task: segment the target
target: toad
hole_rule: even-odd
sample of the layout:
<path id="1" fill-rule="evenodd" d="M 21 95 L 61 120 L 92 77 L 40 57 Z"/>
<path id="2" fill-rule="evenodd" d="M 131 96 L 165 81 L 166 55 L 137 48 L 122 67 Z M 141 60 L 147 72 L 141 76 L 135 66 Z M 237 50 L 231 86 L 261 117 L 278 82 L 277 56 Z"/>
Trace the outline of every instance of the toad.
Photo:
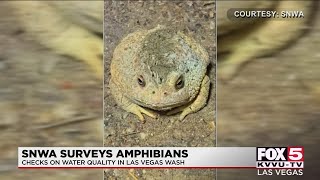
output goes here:
<path id="1" fill-rule="evenodd" d="M 144 114 L 153 118 L 157 117 L 156 111 L 166 111 L 169 115 L 181 112 L 179 116 L 180 120 L 184 119 L 187 115 L 198 111 L 205 106 L 209 95 L 210 82 L 209 78 L 206 74 L 209 63 L 209 59 L 208 54 L 204 48 L 192 38 L 187 36 L 181 32 L 161 26 L 158 26 L 150 30 L 141 30 L 130 34 L 121 41 L 114 51 L 110 69 L 111 71 L 110 86 L 111 92 L 119 106 L 125 110 L 138 116 L 141 121 L 144 121 Z"/>

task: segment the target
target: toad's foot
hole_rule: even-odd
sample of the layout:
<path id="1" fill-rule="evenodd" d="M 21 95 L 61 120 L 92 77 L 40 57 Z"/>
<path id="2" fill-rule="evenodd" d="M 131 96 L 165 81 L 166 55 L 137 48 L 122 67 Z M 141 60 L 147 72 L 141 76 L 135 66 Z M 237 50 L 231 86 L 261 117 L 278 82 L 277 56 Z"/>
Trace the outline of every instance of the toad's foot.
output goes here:
<path id="1" fill-rule="evenodd" d="M 232 62 L 232 58 L 233 57 L 229 58 L 225 61 L 221 62 L 218 63 L 218 67 L 217 69 L 218 73 L 217 77 L 220 79 L 225 81 L 233 79 L 239 71 L 241 64 L 237 63 L 236 64 L 233 60 Z"/>
<path id="2" fill-rule="evenodd" d="M 156 113 L 139 106 L 140 105 L 137 105 L 132 103 L 128 105 L 126 106 L 127 107 L 123 106 L 123 109 L 136 115 L 139 117 L 140 121 L 144 122 L 145 120 L 143 115 L 142 114 L 142 113 L 147 115 L 148 116 L 152 118 L 157 118 L 157 114 Z"/>
<path id="3" fill-rule="evenodd" d="M 200 91 L 197 97 L 196 98 L 190 105 L 184 106 L 179 107 L 168 112 L 167 115 L 170 115 L 175 114 L 182 111 L 182 112 L 179 117 L 180 120 L 183 120 L 187 115 L 198 111 L 204 107 L 206 105 L 209 94 L 210 85 L 210 81 L 208 76 L 206 75 L 203 80 L 202 82 Z"/>
<path id="4" fill-rule="evenodd" d="M 131 101 L 121 93 L 118 92 L 120 92 L 119 90 L 114 83 L 110 79 L 110 86 L 111 92 L 115 99 L 118 105 L 122 108 L 128 112 L 132 113 L 138 116 L 140 120 L 140 121 L 144 122 L 145 120 L 143 115 L 141 114 L 144 114 L 152 118 L 157 118 L 158 114 L 152 111 L 142 107 L 136 104 Z"/>
<path id="5" fill-rule="evenodd" d="M 284 9 L 289 10 L 294 10 L 298 9 L 304 12 L 304 18 L 289 19 L 269 19 L 263 23 L 259 24 L 251 28 L 251 32 L 248 34 L 244 32 L 237 33 L 237 36 L 232 37 L 235 39 L 230 38 L 228 42 L 223 41 L 224 44 L 230 46 L 229 52 L 231 53 L 218 68 L 218 76 L 223 80 L 230 80 L 236 73 L 241 65 L 255 58 L 263 56 L 269 55 L 282 48 L 298 38 L 306 27 L 306 23 L 310 16 L 311 12 L 312 5 L 312 1 L 281 1 L 276 10 L 280 10 Z"/>
<path id="6" fill-rule="evenodd" d="M 101 38 L 96 36 L 90 32 L 88 32 L 84 29 L 82 29 L 79 27 L 73 27 L 75 28 L 69 30 L 69 32 L 65 32 L 60 36 L 65 36 L 66 40 L 69 43 L 59 44 L 58 43 L 57 51 L 63 54 L 69 55 L 86 63 L 93 72 L 98 79 L 103 79 L 104 75 L 103 68 L 103 59 L 102 61 L 103 53 L 103 43 Z"/>
<path id="7" fill-rule="evenodd" d="M 306 89 L 306 91 L 310 92 L 311 94 L 317 102 L 320 102 L 320 82 L 318 81 L 313 81 L 302 80 L 298 81 L 300 82 L 302 86 Z"/>
<path id="8" fill-rule="evenodd" d="M 13 8 L 25 31 L 31 35 L 41 44 L 59 54 L 66 55 L 78 60 L 85 62 L 94 71 L 97 78 L 103 79 L 103 64 L 102 66 L 103 43 L 102 38 L 98 37 L 92 32 L 85 28 L 77 25 L 70 22 L 67 16 L 65 16 L 58 10 L 53 7 L 48 3 L 41 1 L 10 1 Z"/>

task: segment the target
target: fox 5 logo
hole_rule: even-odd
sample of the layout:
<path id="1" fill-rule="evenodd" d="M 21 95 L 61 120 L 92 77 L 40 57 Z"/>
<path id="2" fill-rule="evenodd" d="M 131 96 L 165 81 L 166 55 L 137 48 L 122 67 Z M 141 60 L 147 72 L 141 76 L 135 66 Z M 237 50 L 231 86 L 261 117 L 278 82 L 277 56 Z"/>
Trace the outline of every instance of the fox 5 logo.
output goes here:
<path id="1" fill-rule="evenodd" d="M 304 161 L 304 148 L 300 146 L 296 146 L 292 147 L 257 147 L 257 161 Z"/>

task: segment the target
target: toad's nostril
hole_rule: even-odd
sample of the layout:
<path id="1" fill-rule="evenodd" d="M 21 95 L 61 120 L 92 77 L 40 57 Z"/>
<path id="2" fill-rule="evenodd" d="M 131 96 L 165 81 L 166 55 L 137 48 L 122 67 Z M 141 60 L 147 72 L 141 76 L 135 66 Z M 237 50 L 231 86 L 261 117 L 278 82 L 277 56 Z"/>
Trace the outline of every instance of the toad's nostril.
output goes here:
<path id="1" fill-rule="evenodd" d="M 169 93 L 165 92 L 164 91 L 164 95 L 167 95 Z"/>
<path id="2" fill-rule="evenodd" d="M 155 94 L 155 91 L 152 91 L 152 94 Z"/>

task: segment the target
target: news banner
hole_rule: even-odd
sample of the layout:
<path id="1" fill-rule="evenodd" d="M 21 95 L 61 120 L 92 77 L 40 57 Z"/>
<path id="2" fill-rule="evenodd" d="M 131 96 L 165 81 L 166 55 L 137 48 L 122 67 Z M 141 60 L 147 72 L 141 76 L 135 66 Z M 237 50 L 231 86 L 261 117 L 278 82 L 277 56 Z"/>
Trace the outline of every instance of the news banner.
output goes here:
<path id="1" fill-rule="evenodd" d="M 298 176 L 303 175 L 304 161 L 304 148 L 301 146 L 293 147 L 18 147 L 18 167 L 21 168 L 108 168 L 250 168 L 257 169 L 257 175 L 281 175 Z"/>

